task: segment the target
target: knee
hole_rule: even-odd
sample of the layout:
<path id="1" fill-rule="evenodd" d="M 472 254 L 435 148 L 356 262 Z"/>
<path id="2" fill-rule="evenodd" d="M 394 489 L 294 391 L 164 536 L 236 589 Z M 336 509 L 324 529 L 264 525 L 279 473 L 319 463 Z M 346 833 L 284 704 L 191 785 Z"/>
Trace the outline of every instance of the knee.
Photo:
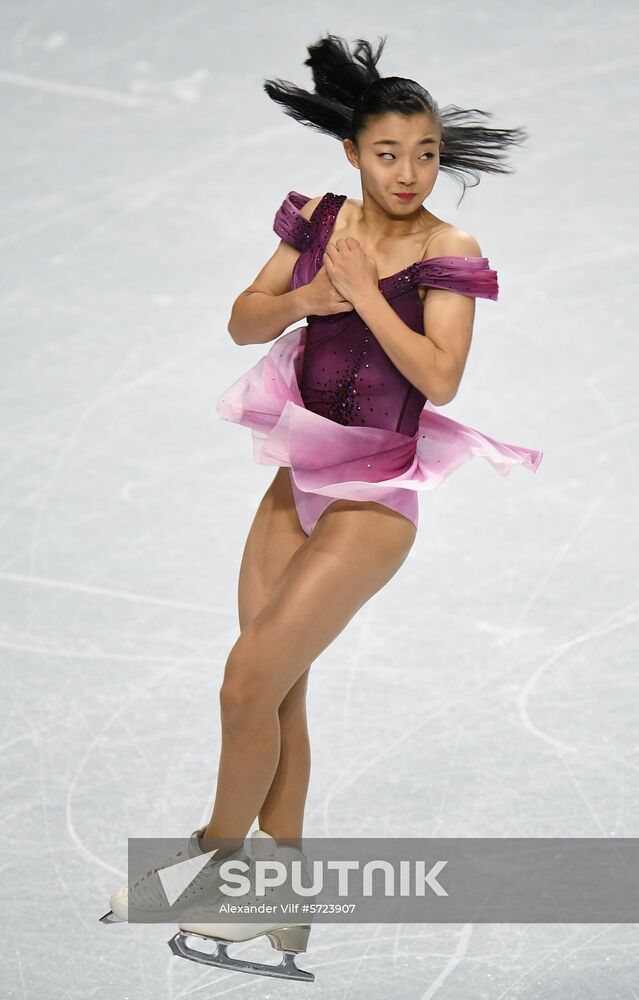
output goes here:
<path id="1" fill-rule="evenodd" d="M 219 692 L 220 710 L 223 724 L 227 726 L 246 725 L 247 720 L 275 711 L 267 684 L 256 668 L 255 663 L 251 668 L 243 656 L 231 654 L 227 662 L 224 678 Z"/>
<path id="2" fill-rule="evenodd" d="M 224 725 L 234 725 L 242 723 L 265 708 L 265 703 L 264 695 L 250 678 L 234 678 L 229 680 L 225 680 L 221 686 L 219 696 L 221 717 Z"/>

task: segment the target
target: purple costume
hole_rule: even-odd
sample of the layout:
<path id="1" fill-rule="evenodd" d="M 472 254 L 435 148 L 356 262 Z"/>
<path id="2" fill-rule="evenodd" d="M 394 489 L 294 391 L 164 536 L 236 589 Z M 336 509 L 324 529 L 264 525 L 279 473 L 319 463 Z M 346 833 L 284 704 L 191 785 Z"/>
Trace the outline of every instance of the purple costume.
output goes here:
<path id="1" fill-rule="evenodd" d="M 378 502 L 402 514 L 418 526 L 418 491 L 432 489 L 463 463 L 478 456 L 485 459 L 504 477 L 516 463 L 536 472 L 543 452 L 500 442 L 441 414 L 393 364 L 356 310 L 331 315 L 307 317 L 307 323 L 277 338 L 268 353 L 224 392 L 217 402 L 218 417 L 252 428 L 254 460 L 263 465 L 290 466 L 293 494 L 301 526 L 308 536 L 326 507 L 337 498 Z M 485 257 L 436 257 L 418 261 L 379 282 L 379 289 L 403 321 L 418 334 L 423 335 L 423 304 L 416 288 L 418 284 L 496 300 L 498 296 L 497 275 Z M 292 289 L 308 283 L 318 271 L 339 210 L 347 196 L 326 193 L 308 221 L 298 211 L 310 198 L 291 190 L 276 213 L 273 228 L 280 237 L 301 252 L 292 274 Z"/>

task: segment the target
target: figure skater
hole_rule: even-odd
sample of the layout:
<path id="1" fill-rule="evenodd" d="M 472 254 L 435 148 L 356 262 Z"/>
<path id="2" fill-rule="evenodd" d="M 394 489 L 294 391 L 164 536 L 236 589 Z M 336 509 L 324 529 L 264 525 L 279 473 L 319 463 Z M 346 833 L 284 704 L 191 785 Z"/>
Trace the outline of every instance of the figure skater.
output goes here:
<path id="1" fill-rule="evenodd" d="M 267 354 L 219 397 L 218 416 L 251 428 L 256 462 L 277 466 L 277 473 L 259 504 L 246 541 L 239 576 L 239 635 L 227 658 L 220 694 L 222 741 L 215 800 L 210 822 L 192 834 L 185 853 L 193 858 L 223 842 L 226 847 L 208 862 L 203 874 L 229 856 L 301 858 L 303 817 L 310 772 L 310 749 L 305 703 L 310 667 L 365 603 L 395 575 L 412 549 L 418 526 L 418 493 L 435 487 L 462 463 L 479 456 L 505 476 L 516 463 L 536 472 L 543 452 L 503 443 L 436 412 L 457 395 L 471 342 L 476 298 L 498 299 L 498 279 L 474 236 L 435 216 L 424 205 L 442 169 L 467 186 L 477 186 L 482 172 L 506 174 L 505 149 L 526 139 L 523 129 L 501 130 L 485 126 L 486 112 L 439 106 L 429 92 L 409 78 L 381 77 L 376 67 L 386 39 L 374 53 L 369 42 L 359 39 L 353 55 L 342 38 L 329 34 L 308 47 L 314 93 L 282 80 L 265 80 L 264 91 L 297 121 L 341 140 L 348 163 L 360 173 L 362 201 L 329 192 L 312 198 L 291 190 L 277 209 L 273 229 L 282 238 L 274 254 L 233 304 L 228 330 L 237 345 L 275 342 Z M 281 922 L 275 924 L 184 922 L 170 944 L 176 954 L 226 968 L 312 981 L 313 975 L 296 967 L 293 955 L 305 951 L 311 924 Z M 265 935 L 284 956 L 281 966 L 239 961 L 226 954 L 228 944 Z M 137 908 L 151 912 L 161 887 L 155 871 L 136 881 Z M 113 895 L 104 922 L 127 918 L 130 892 L 125 885 Z M 214 939 L 219 946 L 214 956 L 188 947 L 188 935 Z M 243 851 L 245 840 L 256 816 L 260 824 Z M 290 324 L 307 321 L 281 337 Z M 189 891 L 197 897 L 197 878 Z"/>

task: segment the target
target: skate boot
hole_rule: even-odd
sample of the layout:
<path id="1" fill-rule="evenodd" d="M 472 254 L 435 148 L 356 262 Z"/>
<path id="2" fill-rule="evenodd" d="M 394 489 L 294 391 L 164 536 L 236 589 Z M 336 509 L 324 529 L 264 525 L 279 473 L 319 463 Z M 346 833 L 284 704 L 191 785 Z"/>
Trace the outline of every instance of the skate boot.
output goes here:
<path id="1" fill-rule="evenodd" d="M 236 923 L 206 922 L 206 902 L 193 911 L 204 918 L 202 924 L 193 920 L 179 924 L 179 930 L 168 943 L 174 954 L 199 963 L 236 971 L 309 982 L 314 982 L 315 974 L 300 969 L 295 962 L 295 955 L 305 951 L 311 928 L 309 919 L 300 922 L 279 917 L 268 923 Z M 255 863 L 258 859 L 287 861 L 304 859 L 303 852 L 295 847 L 279 846 L 276 840 L 262 830 L 255 830 L 251 837 L 251 869 L 248 875 L 253 883 Z M 227 954 L 228 945 L 257 938 L 265 934 L 274 949 L 283 953 L 282 962 L 276 965 L 234 958 Z M 281 887 L 269 887 L 266 896 L 251 895 L 241 898 L 242 903 L 277 902 L 276 897 L 287 891 Z M 216 951 L 212 953 L 189 947 L 187 941 L 189 937 L 216 943 Z M 302 882 L 309 880 L 307 867 L 302 863 Z M 219 891 L 213 902 L 218 906 L 221 895 Z M 315 897 L 309 896 L 304 899 L 311 904 Z M 291 897 L 289 889 L 285 899 L 290 903 Z"/>
<path id="2" fill-rule="evenodd" d="M 114 892 L 109 901 L 111 909 L 99 919 L 106 924 L 130 920 L 130 911 L 144 918 L 145 922 L 168 921 L 178 912 L 179 907 L 169 907 L 163 887 L 157 872 L 187 859 L 197 857 L 209 852 L 203 850 L 200 841 L 206 827 L 194 830 L 185 847 L 156 867 L 138 878 L 131 887 L 124 885 Z M 215 892 L 216 887 L 212 881 L 213 867 L 220 867 L 214 855 L 193 880 L 183 895 L 182 906 L 191 906 L 194 897 Z M 239 858 L 248 864 L 250 859 L 243 845 L 237 851 L 222 860 Z"/>

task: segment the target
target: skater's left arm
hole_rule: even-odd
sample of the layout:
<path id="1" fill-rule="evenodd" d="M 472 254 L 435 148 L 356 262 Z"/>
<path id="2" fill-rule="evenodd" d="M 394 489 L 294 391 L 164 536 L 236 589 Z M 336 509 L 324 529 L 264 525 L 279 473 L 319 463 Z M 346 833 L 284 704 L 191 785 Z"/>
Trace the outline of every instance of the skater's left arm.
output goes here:
<path id="1" fill-rule="evenodd" d="M 475 297 L 444 289 L 428 288 L 423 311 L 424 336 L 419 335 L 400 318 L 376 285 L 367 284 L 353 298 L 354 308 L 372 332 L 396 368 L 435 406 L 441 406 L 451 401 L 457 393 L 470 349 L 475 312 Z M 473 236 L 460 230 L 452 229 L 434 238 L 429 246 L 430 256 L 482 257 L 481 248 Z"/>

